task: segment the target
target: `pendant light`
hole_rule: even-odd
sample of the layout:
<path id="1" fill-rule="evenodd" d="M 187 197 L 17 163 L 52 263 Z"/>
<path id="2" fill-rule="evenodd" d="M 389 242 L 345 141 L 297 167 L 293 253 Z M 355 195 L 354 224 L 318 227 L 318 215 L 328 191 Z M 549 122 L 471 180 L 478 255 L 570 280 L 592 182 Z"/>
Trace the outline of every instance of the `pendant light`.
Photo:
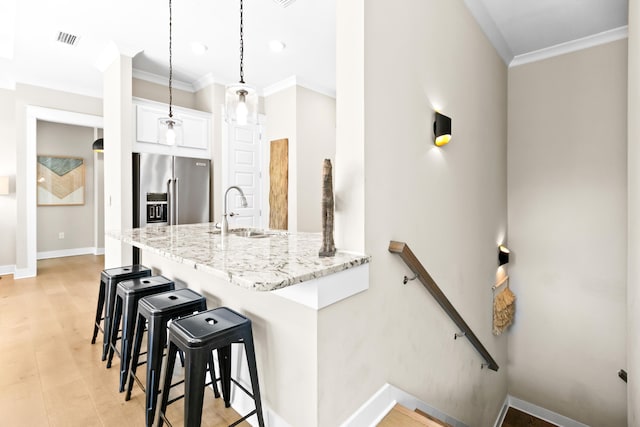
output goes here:
<path id="1" fill-rule="evenodd" d="M 172 102 L 172 81 L 173 77 L 172 60 L 172 0 L 169 0 L 169 112 L 168 117 L 165 117 L 158 119 L 158 141 L 160 144 L 171 145 L 182 145 L 182 121 L 173 117 Z"/>
<path id="2" fill-rule="evenodd" d="M 240 83 L 228 85 L 225 92 L 225 100 L 227 120 L 235 123 L 239 125 L 255 124 L 257 121 L 257 108 L 258 98 L 256 90 L 245 83 L 244 78 L 243 62 L 244 58 L 243 21 L 243 0 L 240 1 Z"/>

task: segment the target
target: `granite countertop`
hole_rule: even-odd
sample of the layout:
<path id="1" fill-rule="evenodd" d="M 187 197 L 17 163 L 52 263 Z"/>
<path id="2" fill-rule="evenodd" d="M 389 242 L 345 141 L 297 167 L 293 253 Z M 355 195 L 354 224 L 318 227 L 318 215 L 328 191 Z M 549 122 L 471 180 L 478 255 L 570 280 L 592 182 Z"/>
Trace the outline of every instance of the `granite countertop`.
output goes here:
<path id="1" fill-rule="evenodd" d="M 267 230 L 263 236 L 245 237 L 231 233 L 223 239 L 219 230 L 211 223 L 171 226 L 152 226 L 120 232 L 107 232 L 109 236 L 177 262 L 228 280 L 233 284 L 256 291 L 271 291 L 309 280 L 321 277 L 370 262 L 370 256 L 341 251 L 337 251 L 335 257 L 318 257 L 322 237 L 321 233 L 295 233 Z"/>

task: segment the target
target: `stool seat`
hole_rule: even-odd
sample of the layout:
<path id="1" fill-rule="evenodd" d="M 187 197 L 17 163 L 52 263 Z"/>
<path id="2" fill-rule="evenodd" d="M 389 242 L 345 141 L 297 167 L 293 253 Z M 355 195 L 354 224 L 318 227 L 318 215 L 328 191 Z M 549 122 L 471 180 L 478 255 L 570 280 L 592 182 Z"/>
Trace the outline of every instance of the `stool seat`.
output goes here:
<path id="1" fill-rule="evenodd" d="M 254 400 L 255 409 L 237 421 L 234 425 L 255 414 L 260 427 L 264 426 L 251 323 L 250 319 L 226 307 L 220 307 L 179 319 L 169 325 L 169 344 L 160 411 L 159 427 L 162 426 L 167 405 L 171 379 L 177 351 L 182 350 L 185 355 L 185 384 L 184 427 L 199 427 L 201 423 L 204 388 L 205 366 L 213 350 L 217 350 L 220 368 L 222 392 L 226 407 L 230 407 L 231 382 L 239 386 L 238 388 L 249 395 Z M 231 378 L 231 345 L 235 343 L 240 343 L 244 345 L 251 382 L 252 392 L 248 391 Z"/>
<path id="2" fill-rule="evenodd" d="M 116 298 L 115 303 L 109 352 L 107 364 L 108 369 L 111 365 L 114 353 L 116 353 L 116 346 L 121 317 L 122 319 L 122 336 L 120 350 L 119 354 L 120 358 L 120 375 L 119 392 L 124 391 L 124 385 L 128 375 L 138 303 L 141 298 L 154 294 L 174 290 L 175 286 L 173 281 L 163 276 L 151 276 L 120 282 L 117 286 Z"/>
<path id="3" fill-rule="evenodd" d="M 103 340 L 102 361 L 106 360 L 110 339 L 114 304 L 116 293 L 116 285 L 122 281 L 143 277 L 148 277 L 152 275 L 151 269 L 139 264 L 133 265 L 106 269 L 101 272 L 100 279 L 98 300 L 96 310 L 93 333 L 91 343 L 94 344 L 99 330 L 103 332 Z M 104 320 L 103 327 L 100 326 Z"/>
<path id="4" fill-rule="evenodd" d="M 134 338 L 134 344 L 128 377 L 127 390 L 125 400 L 129 401 L 134 381 L 138 381 L 136 374 L 144 332 L 145 324 L 148 324 L 147 343 L 147 367 L 146 384 L 144 388 L 146 400 L 146 426 L 151 426 L 154 421 L 160 382 L 163 352 L 167 341 L 167 325 L 169 321 L 193 314 L 193 313 L 207 310 L 206 300 L 203 296 L 190 289 L 181 289 L 143 297 L 138 304 L 138 318 Z M 213 362 L 213 356 L 209 361 L 209 367 L 216 397 L 220 397 L 215 380 L 215 372 Z"/>

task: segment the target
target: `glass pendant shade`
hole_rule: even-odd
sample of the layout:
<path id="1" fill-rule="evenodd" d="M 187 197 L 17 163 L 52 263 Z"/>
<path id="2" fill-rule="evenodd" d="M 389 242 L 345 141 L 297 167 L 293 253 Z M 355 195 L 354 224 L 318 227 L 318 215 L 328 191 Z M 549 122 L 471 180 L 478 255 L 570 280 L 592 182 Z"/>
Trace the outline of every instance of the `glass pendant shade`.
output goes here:
<path id="1" fill-rule="evenodd" d="M 182 145 L 183 141 L 183 130 L 182 121 L 173 117 L 167 117 L 158 119 L 158 143 L 172 146 L 177 145 Z"/>
<path id="2" fill-rule="evenodd" d="M 258 97 L 257 92 L 253 87 L 240 83 L 227 85 L 225 95 L 226 115 L 228 121 L 241 125 L 253 124 L 257 123 L 257 117 Z"/>

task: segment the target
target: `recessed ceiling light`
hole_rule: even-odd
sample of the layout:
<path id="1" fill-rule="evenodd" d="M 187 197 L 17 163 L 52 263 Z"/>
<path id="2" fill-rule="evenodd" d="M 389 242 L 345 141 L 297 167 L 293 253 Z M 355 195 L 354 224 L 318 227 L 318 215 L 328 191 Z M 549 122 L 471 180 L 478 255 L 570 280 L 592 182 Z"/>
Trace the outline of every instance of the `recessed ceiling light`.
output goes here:
<path id="1" fill-rule="evenodd" d="M 205 53 L 208 49 L 208 47 L 202 43 L 198 42 L 193 42 L 192 41 L 191 46 L 193 53 L 197 55 L 201 55 Z"/>
<path id="2" fill-rule="evenodd" d="M 269 42 L 269 46 L 272 52 L 279 53 L 284 50 L 286 46 L 284 42 L 277 40 L 273 40 Z"/>

